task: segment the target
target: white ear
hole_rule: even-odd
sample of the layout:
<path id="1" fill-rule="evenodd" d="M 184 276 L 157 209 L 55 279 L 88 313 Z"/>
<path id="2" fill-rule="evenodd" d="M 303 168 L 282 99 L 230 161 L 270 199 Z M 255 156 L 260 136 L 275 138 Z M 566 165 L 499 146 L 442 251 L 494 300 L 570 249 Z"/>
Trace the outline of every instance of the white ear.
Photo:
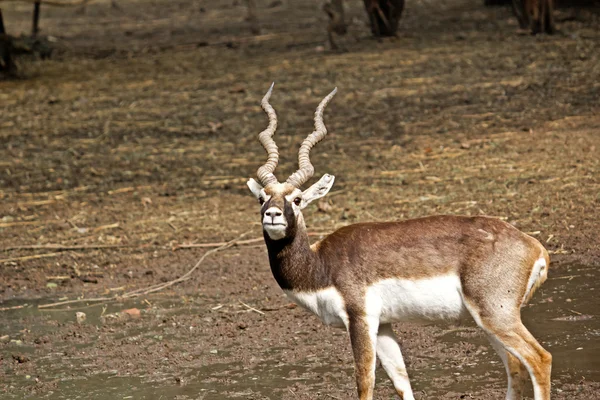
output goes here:
<path id="1" fill-rule="evenodd" d="M 334 182 L 335 178 L 333 175 L 325 174 L 320 180 L 307 189 L 302 193 L 302 201 L 300 207 L 302 209 L 304 208 L 313 201 L 322 197 L 326 195 L 330 190 Z"/>
<path id="2" fill-rule="evenodd" d="M 247 185 L 256 198 L 260 198 L 259 197 L 263 188 L 257 181 L 251 178 L 247 181 Z"/>

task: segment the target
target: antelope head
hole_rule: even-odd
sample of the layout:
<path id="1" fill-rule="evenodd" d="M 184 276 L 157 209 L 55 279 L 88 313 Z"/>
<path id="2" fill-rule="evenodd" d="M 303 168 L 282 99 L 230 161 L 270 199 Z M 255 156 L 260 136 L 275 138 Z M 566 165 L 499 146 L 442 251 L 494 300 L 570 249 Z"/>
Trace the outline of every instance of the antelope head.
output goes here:
<path id="1" fill-rule="evenodd" d="M 300 148 L 298 157 L 299 163 L 299 169 L 284 182 L 280 183 L 273 173 L 278 163 L 279 157 L 278 149 L 273 138 L 277 125 L 277 116 L 269 101 L 273 87 L 273 83 L 260 104 L 270 120 L 267 128 L 259 134 L 258 138 L 268 155 L 267 162 L 257 170 L 258 181 L 251 178 L 247 183 L 250 190 L 258 200 L 261 205 L 261 216 L 263 229 L 266 235 L 272 240 L 280 240 L 293 237 L 299 229 L 305 229 L 304 221 L 301 210 L 313 201 L 326 195 L 334 184 L 334 176 L 326 174 L 317 182 L 304 191 L 300 188 L 314 175 L 314 168 L 310 161 L 309 154 L 312 147 L 324 138 L 327 133 L 323 120 L 323 110 L 336 93 L 337 88 L 322 100 L 316 110 L 314 118 L 315 129 L 303 142 Z"/>

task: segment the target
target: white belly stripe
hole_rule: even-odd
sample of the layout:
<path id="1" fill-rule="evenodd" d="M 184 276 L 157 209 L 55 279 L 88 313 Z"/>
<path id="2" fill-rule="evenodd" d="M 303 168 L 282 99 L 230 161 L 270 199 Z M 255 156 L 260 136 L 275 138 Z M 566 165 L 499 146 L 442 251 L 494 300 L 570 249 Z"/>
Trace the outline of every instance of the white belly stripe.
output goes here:
<path id="1" fill-rule="evenodd" d="M 467 312 L 462 300 L 460 280 L 457 275 L 446 275 L 438 277 L 414 280 L 400 279 L 387 279 L 379 281 L 367 289 L 365 300 L 366 312 L 368 316 L 378 318 L 381 324 L 385 323 L 405 321 L 421 321 L 454 320 L 458 319 Z M 298 292 L 288 290 L 284 291 L 289 298 L 299 305 L 317 315 L 325 324 L 342 327 L 348 325 L 348 319 L 343 298 L 334 286 L 313 292 Z"/>
<path id="2" fill-rule="evenodd" d="M 379 315 L 380 323 L 386 323 L 404 321 L 421 321 L 454 320 L 459 319 L 463 313 L 467 312 L 462 300 L 460 278 L 456 275 L 446 275 L 438 277 L 414 280 L 400 279 L 387 279 L 378 282 L 368 288 L 365 301 L 367 314 Z"/>

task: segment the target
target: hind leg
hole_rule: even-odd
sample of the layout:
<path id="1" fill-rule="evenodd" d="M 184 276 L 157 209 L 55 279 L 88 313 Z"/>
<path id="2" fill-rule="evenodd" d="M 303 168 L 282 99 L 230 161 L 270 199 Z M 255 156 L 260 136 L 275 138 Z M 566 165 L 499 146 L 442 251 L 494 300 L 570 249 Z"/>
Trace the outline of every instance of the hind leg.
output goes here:
<path id="1" fill-rule="evenodd" d="M 506 396 L 506 400 L 521 400 L 523 395 L 523 388 L 528 375 L 527 369 L 525 367 L 519 360 L 510 353 L 506 351 L 504 347 L 495 337 L 488 334 L 488 339 L 502 360 L 506 370 L 508 381 L 508 387 Z"/>
<path id="2" fill-rule="evenodd" d="M 384 369 L 391 380 L 396 391 L 403 400 L 414 400 L 414 396 L 410 384 L 404 361 L 401 352 L 400 348 L 392 328 L 391 324 L 380 325 L 377 340 L 377 345 L 376 349 L 377 355 Z"/>
<path id="3" fill-rule="evenodd" d="M 476 307 L 473 302 L 466 300 L 465 305 L 477 323 L 487 334 L 500 343 L 505 350 L 521 362 L 529 373 L 534 388 L 534 400 L 550 400 L 552 356 L 536 340 L 521 322 L 519 307 L 499 307 L 483 303 L 481 308 Z"/>
<path id="4" fill-rule="evenodd" d="M 545 32 L 549 34 L 553 34 L 556 30 L 554 23 L 553 12 L 554 0 L 546 0 L 546 6 L 545 10 L 544 19 Z"/>

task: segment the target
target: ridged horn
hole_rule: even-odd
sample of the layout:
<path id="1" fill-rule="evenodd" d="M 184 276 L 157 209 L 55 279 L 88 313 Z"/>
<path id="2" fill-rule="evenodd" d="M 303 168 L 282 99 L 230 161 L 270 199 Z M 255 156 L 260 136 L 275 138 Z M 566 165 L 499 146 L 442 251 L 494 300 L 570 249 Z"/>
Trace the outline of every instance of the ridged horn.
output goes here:
<path id="1" fill-rule="evenodd" d="M 277 127 L 277 116 L 273 107 L 268 103 L 274 86 L 274 81 L 260 103 L 262 107 L 269 119 L 269 124 L 267 128 L 258 135 L 258 139 L 266 151 L 268 157 L 266 163 L 258 169 L 257 174 L 258 180 L 263 186 L 267 186 L 268 184 L 277 182 L 277 179 L 273 173 L 273 172 L 278 164 L 279 157 L 278 148 L 275 142 L 272 138 Z"/>
<path id="2" fill-rule="evenodd" d="M 315 131 L 308 135 L 301 145 L 298 155 L 299 169 L 287 179 L 287 182 L 297 188 L 299 188 L 314 175 L 314 168 L 310 161 L 309 154 L 313 146 L 314 146 L 326 136 L 327 130 L 323 122 L 323 115 L 324 109 L 337 92 L 337 87 L 322 100 L 315 111 L 314 120 Z"/>

